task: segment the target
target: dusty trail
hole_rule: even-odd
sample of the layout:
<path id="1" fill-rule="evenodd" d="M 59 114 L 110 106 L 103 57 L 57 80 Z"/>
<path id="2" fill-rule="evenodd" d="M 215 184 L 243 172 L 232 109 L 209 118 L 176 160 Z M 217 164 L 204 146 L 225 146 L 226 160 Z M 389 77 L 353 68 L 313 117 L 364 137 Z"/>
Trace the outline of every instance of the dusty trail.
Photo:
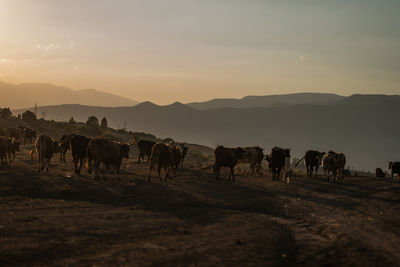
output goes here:
<path id="1" fill-rule="evenodd" d="M 170 266 L 195 264 L 200 266 L 213 265 L 235 266 L 252 265 L 256 266 L 294 264 L 321 265 L 394 266 L 400 263 L 400 185 L 391 181 L 367 177 L 347 177 L 341 184 L 334 184 L 321 180 L 304 181 L 304 177 L 295 177 L 290 184 L 273 182 L 269 174 L 252 177 L 238 176 L 235 183 L 228 182 L 226 174 L 217 182 L 210 171 L 197 168 L 180 170 L 178 177 L 163 184 L 154 177 L 150 183 L 146 181 L 147 164 L 138 165 L 131 160 L 124 164 L 124 170 L 118 182 L 112 174 L 106 179 L 95 181 L 83 169 L 83 176 L 71 176 L 72 167 L 70 163 L 59 166 L 56 156 L 49 175 L 39 175 L 36 171 L 36 162 L 29 159 L 26 153 L 19 153 L 19 158 L 10 170 L 0 170 L 0 265 L 45 265 L 49 264 L 66 265 L 74 264 L 81 265 L 165 265 Z"/>

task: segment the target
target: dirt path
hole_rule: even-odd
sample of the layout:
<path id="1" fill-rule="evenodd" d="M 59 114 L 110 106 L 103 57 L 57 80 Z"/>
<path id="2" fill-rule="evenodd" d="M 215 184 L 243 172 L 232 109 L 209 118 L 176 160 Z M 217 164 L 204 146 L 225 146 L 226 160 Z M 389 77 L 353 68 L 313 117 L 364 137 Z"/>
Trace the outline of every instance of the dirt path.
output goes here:
<path id="1" fill-rule="evenodd" d="M 146 165 L 138 165 L 131 161 L 125 163 L 123 173 L 118 182 L 113 175 L 96 182 L 83 169 L 83 176 L 70 177 L 72 168 L 70 163 L 59 166 L 55 157 L 50 175 L 39 175 L 36 171 L 36 163 L 27 157 L 26 153 L 20 153 L 19 158 L 10 170 L 0 170 L 0 265 L 94 265 L 198 265 L 203 266 L 216 265 L 233 266 L 254 265 L 258 266 L 298 264 L 317 265 L 396 266 L 400 261 L 400 184 L 369 177 L 349 177 L 341 184 L 334 184 L 319 180 L 304 181 L 303 177 L 294 178 L 290 184 L 272 182 L 270 176 L 238 177 L 235 183 L 228 182 L 225 174 L 220 181 L 216 181 L 209 170 L 184 169 L 179 172 L 179 177 L 162 184 L 155 178 L 150 182 L 146 182 L 147 170 Z"/>

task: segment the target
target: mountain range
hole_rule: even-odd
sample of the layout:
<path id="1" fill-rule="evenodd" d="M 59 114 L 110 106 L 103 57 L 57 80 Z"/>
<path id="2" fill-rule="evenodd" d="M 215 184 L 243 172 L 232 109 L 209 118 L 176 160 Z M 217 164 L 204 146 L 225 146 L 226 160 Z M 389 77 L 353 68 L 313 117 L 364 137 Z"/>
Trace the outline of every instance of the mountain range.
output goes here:
<path id="1" fill-rule="evenodd" d="M 187 105 L 194 108 L 203 110 L 206 109 L 211 109 L 232 107 L 239 108 L 264 107 L 279 104 L 313 104 L 320 103 L 318 104 L 328 103 L 333 101 L 337 101 L 342 99 L 345 97 L 334 94 L 320 93 L 297 93 L 295 94 L 272 95 L 258 96 L 246 96 L 240 99 L 231 98 L 219 99 L 213 99 L 209 101 L 203 102 L 196 102 L 188 103 Z"/>
<path id="2" fill-rule="evenodd" d="M 71 117 L 78 121 L 86 121 L 89 116 L 94 115 L 100 119 L 105 115 L 111 127 L 121 127 L 126 121 L 128 129 L 136 131 L 152 133 L 160 137 L 171 137 L 176 140 L 202 144 L 214 147 L 218 144 L 229 146 L 249 146 L 260 145 L 267 152 L 274 146 L 288 147 L 292 149 L 292 156 L 301 158 L 308 149 L 324 151 L 332 150 L 346 154 L 348 165 L 359 169 L 374 170 L 377 166 L 387 170 L 387 161 L 399 160 L 400 145 L 397 141 L 400 127 L 395 116 L 400 113 L 400 96 L 376 95 L 354 95 L 347 97 L 338 97 L 334 95 L 318 96 L 321 102 L 316 101 L 315 95 L 310 95 L 310 102 L 302 98 L 302 103 L 283 103 L 279 101 L 263 107 L 228 107 L 204 109 L 197 109 L 177 102 L 170 105 L 160 106 L 147 101 L 132 107 L 95 107 L 79 105 L 63 105 L 39 107 L 39 112 L 45 112 L 47 119 L 66 121 Z M 24 110 L 16 110 L 15 113 L 20 113 Z"/>
<path id="3" fill-rule="evenodd" d="M 12 109 L 17 109 L 31 107 L 35 105 L 35 101 L 40 106 L 64 104 L 81 104 L 93 106 L 132 106 L 137 104 L 138 102 L 130 99 L 92 89 L 74 90 L 64 87 L 43 83 L 24 83 L 16 85 L 7 83 L 0 82 L 0 107 L 9 107 Z"/>

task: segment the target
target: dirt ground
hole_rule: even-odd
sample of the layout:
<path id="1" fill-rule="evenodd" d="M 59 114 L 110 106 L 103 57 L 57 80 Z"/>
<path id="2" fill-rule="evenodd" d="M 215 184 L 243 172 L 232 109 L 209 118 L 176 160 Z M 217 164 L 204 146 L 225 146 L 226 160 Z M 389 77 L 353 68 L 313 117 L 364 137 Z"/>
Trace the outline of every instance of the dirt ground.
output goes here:
<path id="1" fill-rule="evenodd" d="M 108 174 L 103 179 L 96 181 L 83 168 L 81 177 L 73 175 L 72 163 L 58 164 L 58 154 L 53 159 L 49 175 L 42 175 L 36 172 L 37 162 L 29 158 L 26 146 L 10 169 L 0 169 L 0 265 L 93 265 L 216 266 L 320 265 L 337 266 L 400 266 L 400 185 L 388 179 L 380 179 L 369 177 L 346 177 L 343 182 L 336 184 L 322 180 L 294 177 L 289 184 L 273 182 L 270 175 L 264 169 L 264 175 L 238 176 L 235 183 L 227 181 L 227 172 L 223 172 L 219 181 L 215 180 L 210 168 L 193 164 L 194 160 L 188 160 L 184 168 L 178 172 L 178 177 L 163 184 L 155 177 L 147 183 L 147 164 L 135 164 L 136 157 L 124 162 L 123 171 L 118 180 L 114 174 Z"/>

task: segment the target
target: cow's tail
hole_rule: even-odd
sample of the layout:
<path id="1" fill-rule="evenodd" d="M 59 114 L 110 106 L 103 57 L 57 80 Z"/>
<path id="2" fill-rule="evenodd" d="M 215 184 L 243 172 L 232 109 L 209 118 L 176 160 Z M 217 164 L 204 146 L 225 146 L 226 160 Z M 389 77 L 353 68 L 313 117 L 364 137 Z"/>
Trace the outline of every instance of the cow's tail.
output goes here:
<path id="1" fill-rule="evenodd" d="M 301 161 L 306 157 L 304 155 L 294 166 L 293 168 L 296 168 Z"/>
<path id="2" fill-rule="evenodd" d="M 35 157 L 34 155 L 36 151 L 37 154 L 37 151 L 35 147 L 34 149 L 30 151 L 31 160 L 32 159 L 36 158 Z"/>

